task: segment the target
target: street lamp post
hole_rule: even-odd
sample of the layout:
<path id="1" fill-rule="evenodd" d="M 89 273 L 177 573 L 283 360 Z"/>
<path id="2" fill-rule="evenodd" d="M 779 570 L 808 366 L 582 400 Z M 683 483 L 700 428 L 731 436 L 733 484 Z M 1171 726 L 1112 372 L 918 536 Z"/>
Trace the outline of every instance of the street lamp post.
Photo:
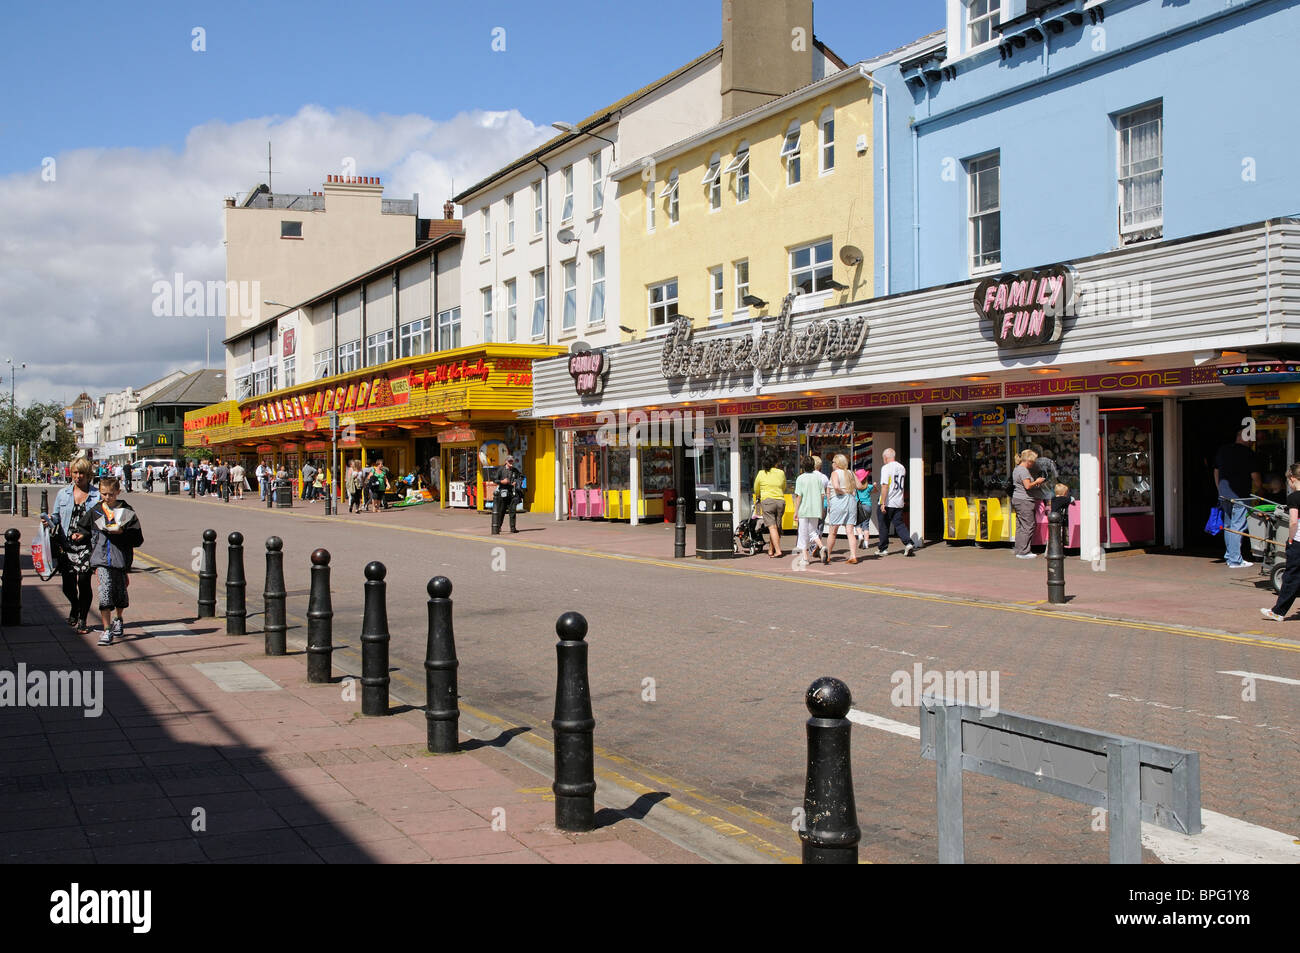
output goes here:
<path id="1" fill-rule="evenodd" d="M 17 362 L 10 356 L 6 361 L 10 366 L 11 392 L 11 400 L 9 453 L 11 490 L 10 503 L 10 515 L 16 514 L 17 479 L 16 458 L 16 441 L 14 431 L 16 420 L 16 375 L 18 370 L 27 368 L 26 362 Z"/>

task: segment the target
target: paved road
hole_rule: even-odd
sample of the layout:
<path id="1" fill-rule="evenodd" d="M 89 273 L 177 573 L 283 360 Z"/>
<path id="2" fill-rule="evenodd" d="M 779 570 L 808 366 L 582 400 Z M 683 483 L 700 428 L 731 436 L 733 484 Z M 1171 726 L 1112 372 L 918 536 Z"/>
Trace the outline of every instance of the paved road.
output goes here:
<path id="1" fill-rule="evenodd" d="M 310 550 L 322 545 L 332 552 L 336 642 L 358 644 L 364 564 L 377 558 L 387 565 L 393 661 L 419 680 L 424 649 L 427 580 L 438 573 L 453 579 L 461 690 L 465 703 L 547 734 L 553 707 L 555 620 L 565 610 L 580 610 L 590 622 L 592 693 L 599 747 L 617 758 L 620 774 L 681 796 L 797 854 L 791 819 L 804 791 L 804 689 L 818 676 L 832 674 L 849 683 L 858 711 L 915 725 L 916 710 L 891 703 L 896 674 L 915 670 L 997 672 L 1000 708 L 1200 751 L 1203 804 L 1215 811 L 1294 835 L 1300 825 L 1300 654 L 1297 645 L 1057 617 L 1023 606 L 994 607 L 932 596 L 866 593 L 834 565 L 817 573 L 780 577 L 728 572 L 723 564 L 681 563 L 558 551 L 546 545 L 546 528 L 529 519 L 519 535 L 472 538 L 402 525 L 401 512 L 326 519 L 319 509 L 270 512 L 254 502 L 243 505 L 134 494 L 147 536 L 144 553 L 188 569 L 205 525 L 221 533 L 219 568 L 224 579 L 224 534 L 237 528 L 249 539 L 249 608 L 257 607 L 263 579 L 262 540 L 273 533 L 284 538 L 290 613 L 305 614 Z M 864 858 L 884 863 L 936 860 L 934 770 L 911 737 L 855 725 L 853 766 Z M 1108 838 L 1092 829 L 1090 808 L 1002 783 L 968 777 L 965 808 L 967 862 L 1105 862 Z M 1257 673 L 1277 680 L 1255 680 L 1255 701 L 1243 701 L 1242 677 L 1223 672 Z"/>

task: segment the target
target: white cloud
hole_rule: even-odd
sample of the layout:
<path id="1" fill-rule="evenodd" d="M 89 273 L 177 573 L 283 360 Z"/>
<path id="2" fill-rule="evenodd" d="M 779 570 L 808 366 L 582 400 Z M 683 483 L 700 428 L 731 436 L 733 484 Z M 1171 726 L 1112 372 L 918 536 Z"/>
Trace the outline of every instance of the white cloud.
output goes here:
<path id="1" fill-rule="evenodd" d="M 182 149 L 88 148 L 55 155 L 54 181 L 43 181 L 41 168 L 0 178 L 0 361 L 11 355 L 30 366 L 17 377 L 19 404 L 48 399 L 70 400 L 83 390 L 96 397 L 128 385 L 139 387 L 175 369 L 190 371 L 203 366 L 206 329 L 211 329 L 213 366 L 224 365 L 223 318 L 154 317 L 152 283 L 181 271 L 187 281 L 224 280 L 223 198 L 242 194 L 266 179 L 266 143 L 272 141 L 275 191 L 303 193 L 320 190 L 327 174 L 342 174 L 346 157 L 355 161 L 354 174 L 380 176 L 387 197 L 407 198 L 418 191 L 422 217 L 438 217 L 453 184 L 460 190 L 554 135 L 515 112 L 475 111 L 440 121 L 417 115 L 379 116 L 307 105 L 292 117 L 260 117 L 232 123 L 214 121 L 192 128 Z"/>

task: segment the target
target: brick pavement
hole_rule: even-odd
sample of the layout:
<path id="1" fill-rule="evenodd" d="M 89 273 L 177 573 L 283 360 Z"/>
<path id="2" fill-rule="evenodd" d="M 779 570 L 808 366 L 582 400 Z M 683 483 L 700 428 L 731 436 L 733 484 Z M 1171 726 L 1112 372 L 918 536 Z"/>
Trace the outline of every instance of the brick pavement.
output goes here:
<path id="1" fill-rule="evenodd" d="M 89 718 L 82 707 L 0 707 L 0 741 L 7 754 L 0 766 L 0 860 L 12 863 L 358 863 L 699 863 L 700 858 L 610 807 L 598 810 L 598 830 L 576 835 L 555 829 L 549 779 L 483 742 L 462 740 L 469 750 L 453 755 L 427 755 L 423 712 L 409 708 L 384 718 L 363 718 L 359 700 L 345 700 L 340 685 L 309 685 L 302 655 L 267 659 L 260 636 L 226 636 L 222 619 L 193 620 L 193 602 L 147 573 L 132 573 L 126 638 L 105 649 L 94 645 L 97 635 L 77 636 L 63 621 L 67 608 L 57 583 L 26 575 L 22 627 L 0 628 L 0 670 L 84 671 L 102 679 L 102 714 Z M 263 683 L 264 690 L 226 691 L 198 666 L 221 662 Z"/>

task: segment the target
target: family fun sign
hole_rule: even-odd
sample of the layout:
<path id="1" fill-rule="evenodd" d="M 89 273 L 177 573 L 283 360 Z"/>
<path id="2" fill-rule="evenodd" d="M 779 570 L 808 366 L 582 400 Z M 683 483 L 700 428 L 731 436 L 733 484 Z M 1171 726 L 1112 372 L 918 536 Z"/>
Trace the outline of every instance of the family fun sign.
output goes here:
<path id="1" fill-rule="evenodd" d="M 999 348 L 1012 349 L 1031 348 L 1058 341 L 1062 335 L 1064 317 L 1074 314 L 1074 284 L 1072 271 L 1063 265 L 987 278 L 978 283 L 974 293 L 974 307 L 979 314 L 993 323 L 994 338 Z"/>

